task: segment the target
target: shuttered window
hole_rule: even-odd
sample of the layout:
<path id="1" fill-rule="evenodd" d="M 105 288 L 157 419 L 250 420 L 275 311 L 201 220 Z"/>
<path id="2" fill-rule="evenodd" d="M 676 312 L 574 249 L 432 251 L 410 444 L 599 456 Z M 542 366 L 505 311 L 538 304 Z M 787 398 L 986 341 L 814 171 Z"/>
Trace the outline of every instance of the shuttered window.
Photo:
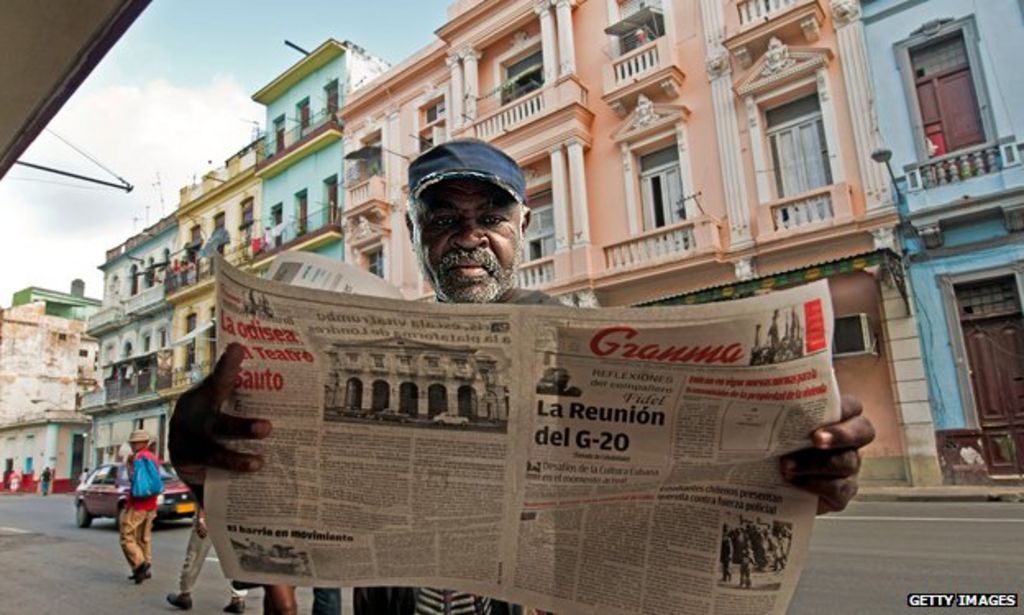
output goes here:
<path id="1" fill-rule="evenodd" d="M 968 56 L 962 31 L 935 42 L 914 49 L 910 53 L 913 75 L 927 148 L 930 156 L 934 157 L 985 142 L 985 135 Z"/>
<path id="2" fill-rule="evenodd" d="M 777 197 L 781 199 L 831 184 L 832 180 L 828 150 L 818 95 L 815 93 L 805 97 L 766 111 L 767 135 L 771 152 Z"/>

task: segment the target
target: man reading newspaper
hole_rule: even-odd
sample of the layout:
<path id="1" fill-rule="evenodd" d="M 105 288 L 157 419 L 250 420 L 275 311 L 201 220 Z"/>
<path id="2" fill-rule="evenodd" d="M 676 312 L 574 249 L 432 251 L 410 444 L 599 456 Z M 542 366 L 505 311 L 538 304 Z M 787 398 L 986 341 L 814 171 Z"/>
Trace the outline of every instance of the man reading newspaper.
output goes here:
<path id="1" fill-rule="evenodd" d="M 428 150 L 412 162 L 409 169 L 410 206 L 406 221 L 421 268 L 434 287 L 438 302 L 452 303 L 556 304 L 555 300 L 545 294 L 517 289 L 517 268 L 522 257 L 525 232 L 530 222 L 530 211 L 525 205 L 525 181 L 521 170 L 509 156 L 480 140 L 453 140 Z M 218 410 L 232 397 L 245 352 L 238 344 L 229 344 L 210 377 L 180 398 L 171 421 L 169 446 L 172 462 L 200 498 L 206 469 L 212 467 L 239 472 L 258 472 L 264 461 L 259 456 L 237 452 L 224 443 L 229 440 L 266 438 L 273 428 L 268 420 L 234 417 Z M 782 457 L 780 472 L 791 483 L 818 496 L 818 513 L 842 510 L 856 493 L 861 448 L 874 439 L 874 430 L 856 399 L 843 398 L 840 420 L 810 433 L 807 449 Z M 442 613 L 523 613 L 524 608 L 488 598 L 437 588 L 372 588 L 355 590 L 356 613 L 391 615 Z M 274 586 L 267 588 L 266 607 L 269 613 L 295 613 L 294 587 Z"/>

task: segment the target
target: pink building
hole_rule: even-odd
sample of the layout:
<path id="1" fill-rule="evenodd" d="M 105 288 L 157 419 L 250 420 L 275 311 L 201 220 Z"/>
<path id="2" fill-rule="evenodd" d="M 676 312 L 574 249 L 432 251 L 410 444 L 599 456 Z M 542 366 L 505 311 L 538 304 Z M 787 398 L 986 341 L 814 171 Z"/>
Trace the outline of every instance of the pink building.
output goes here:
<path id="1" fill-rule="evenodd" d="M 404 225 L 406 167 L 417 153 L 448 138 L 475 136 L 509 151 L 525 170 L 533 218 L 520 275 L 522 286 L 540 289 L 574 304 L 612 306 L 702 302 L 741 297 L 825 277 L 830 279 L 845 352 L 834 361 L 842 390 L 861 397 L 880 434 L 863 469 L 865 478 L 896 483 L 927 484 L 941 481 L 913 314 L 909 312 L 893 229 L 898 219 L 884 168 L 870 159 L 879 144 L 857 0 L 462 0 L 452 5 L 436 41 L 351 96 L 342 112 L 346 127 L 346 258 L 382 273 L 411 297 L 426 295 Z"/>

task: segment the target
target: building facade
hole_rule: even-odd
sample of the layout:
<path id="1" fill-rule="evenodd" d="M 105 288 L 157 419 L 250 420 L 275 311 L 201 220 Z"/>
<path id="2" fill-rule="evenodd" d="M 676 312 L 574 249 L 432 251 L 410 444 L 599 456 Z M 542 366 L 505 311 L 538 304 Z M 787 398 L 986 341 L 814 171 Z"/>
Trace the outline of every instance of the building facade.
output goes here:
<path id="1" fill-rule="evenodd" d="M 463 0 L 452 5 L 437 40 L 350 97 L 343 110 L 347 149 L 380 145 L 382 177 L 362 185 L 350 184 L 344 216 L 349 259 L 370 269 L 383 252 L 385 276 L 412 298 L 427 295 L 402 220 L 406 205 L 405 178 L 408 161 L 428 146 L 453 137 L 483 138 L 510 153 L 525 170 L 532 217 L 520 270 L 521 285 L 549 292 L 576 306 L 693 304 L 749 296 L 822 278 L 830 279 L 838 329 L 849 333 L 834 364 L 842 391 L 860 397 L 880 436 L 867 450 L 862 476 L 867 480 L 901 484 L 932 484 L 940 481 L 933 423 L 918 389 L 924 377 L 894 367 L 899 359 L 920 367 L 920 356 L 902 357 L 903 348 L 919 344 L 913 304 L 905 300 L 904 271 L 894 230 L 899 218 L 887 171 L 870 157 L 880 144 L 859 4 L 853 0 L 689 0 L 670 2 L 643 0 Z"/>
<path id="2" fill-rule="evenodd" d="M 92 418 L 92 446 L 89 452 L 90 467 L 109 462 L 122 460 L 129 451 L 126 444 L 131 431 L 144 428 L 155 438 L 157 455 L 166 458 L 167 421 L 171 406 L 157 392 L 169 386 L 172 372 L 171 341 L 173 308 L 165 299 L 165 282 L 172 271 L 178 236 L 178 218 L 171 214 L 107 252 L 104 263 L 99 267 L 104 274 L 103 308 L 88 319 L 88 333 L 98 340 L 100 350 L 98 358 L 100 386 L 82 397 L 80 410 Z"/>
<path id="3" fill-rule="evenodd" d="M 20 492 L 31 492 L 36 489 L 41 472 L 48 467 L 55 476 L 52 488 L 54 492 L 72 490 L 77 484 L 77 478 L 86 465 L 90 420 L 76 409 L 81 396 L 96 387 L 95 367 L 98 344 L 86 331 L 86 319 L 100 307 L 100 301 L 85 297 L 82 280 L 74 280 L 70 294 L 32 287 L 16 293 L 11 307 L 0 311 L 0 458 L 3 464 L 3 490 L 11 489 L 16 474 Z"/>
<path id="4" fill-rule="evenodd" d="M 349 93 L 370 80 L 386 68 L 386 63 L 371 56 L 355 44 L 329 39 L 253 95 L 252 99 L 266 107 L 267 137 L 260 152 L 255 172 L 261 184 L 264 204 L 260 226 L 264 247 L 257 259 L 256 268 L 263 269 L 269 264 L 274 254 L 281 250 L 306 250 L 341 260 L 344 256 L 340 216 L 344 188 L 342 134 L 339 111 Z M 368 161 L 366 173 L 377 172 Z"/>
<path id="5" fill-rule="evenodd" d="M 216 358 L 215 335 L 215 305 L 212 257 L 218 252 L 233 264 L 247 270 L 266 249 L 258 229 L 262 201 L 260 181 L 254 174 L 262 145 L 262 138 L 251 143 L 227 159 L 224 165 L 204 175 L 201 181 L 181 188 L 179 204 L 175 213 L 177 233 L 169 270 L 164 280 L 165 298 L 172 305 L 171 343 L 172 369 L 170 378 L 159 392 L 172 407 L 178 396 L 206 375 Z"/>
<path id="6" fill-rule="evenodd" d="M 1024 48 L 1024 6 L 1014 0 L 995 0 L 984 2 L 878 0 L 863 3 L 863 22 L 873 77 L 882 130 L 901 189 L 901 212 L 908 224 L 904 227 L 913 302 L 928 317 L 919 319 L 920 349 L 924 364 L 918 396 L 929 398 L 945 482 L 953 483 L 1019 478 L 1024 474 L 1024 242 L 1024 168 L 1021 164 L 1020 126 L 1024 126 L 1024 108 L 1017 102 L 1024 93 L 1024 81 L 1014 67 Z"/>

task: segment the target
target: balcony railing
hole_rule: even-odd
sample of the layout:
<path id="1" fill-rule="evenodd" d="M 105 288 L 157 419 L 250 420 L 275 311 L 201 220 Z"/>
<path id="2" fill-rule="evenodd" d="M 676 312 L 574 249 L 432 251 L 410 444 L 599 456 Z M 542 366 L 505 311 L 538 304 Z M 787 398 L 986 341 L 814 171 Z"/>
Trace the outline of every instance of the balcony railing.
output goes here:
<path id="1" fill-rule="evenodd" d="M 909 191 L 932 188 L 963 181 L 976 177 L 998 172 L 1003 168 L 1004 164 L 1002 151 L 999 145 L 990 145 L 953 153 L 924 163 L 908 170 L 907 178 Z"/>
<path id="2" fill-rule="evenodd" d="M 106 390 L 101 388 L 97 390 L 85 393 L 81 396 L 80 407 L 82 411 L 100 407 L 105 406 L 106 402 Z"/>
<path id="3" fill-rule="evenodd" d="M 194 262 L 186 262 L 181 264 L 178 272 L 172 271 L 168 273 L 164 283 L 165 295 L 169 295 L 199 283 L 212 277 L 213 273 L 212 263 L 208 259 L 202 258 Z"/>
<path id="4" fill-rule="evenodd" d="M 129 314 L 141 312 L 149 308 L 162 304 L 165 296 L 163 284 L 157 284 L 144 290 L 129 298 L 124 303 L 125 311 Z"/>
<path id="5" fill-rule="evenodd" d="M 124 314 L 124 310 L 119 306 L 108 306 L 95 313 L 87 319 L 87 329 L 92 330 L 107 326 L 113 325 L 123 318 Z"/>
<path id="6" fill-rule="evenodd" d="M 615 88 L 632 83 L 641 75 L 647 72 L 655 70 L 661 65 L 659 52 L 660 42 L 664 42 L 663 39 L 656 39 L 625 54 L 612 62 L 612 67 Z"/>
<path id="7" fill-rule="evenodd" d="M 183 388 L 190 387 L 201 382 L 204 377 L 210 372 L 210 364 L 206 363 L 197 363 L 190 367 L 174 369 L 171 375 L 171 385 L 175 388 Z"/>
<path id="8" fill-rule="evenodd" d="M 261 243 L 260 250 L 254 257 L 259 259 L 274 253 L 317 235 L 324 229 L 330 227 L 340 228 L 339 214 L 337 208 L 327 207 L 308 214 L 304 219 L 300 219 L 272 227 L 268 241 Z"/>
<path id="9" fill-rule="evenodd" d="M 554 281 L 555 275 L 554 261 L 553 257 L 545 257 L 545 258 L 534 260 L 520 265 L 518 273 L 520 286 L 524 288 L 533 289 L 541 287 Z"/>
<path id="10" fill-rule="evenodd" d="M 325 109 L 310 117 L 306 126 L 300 125 L 284 132 L 280 144 L 276 133 L 272 132 L 268 133 L 266 143 L 264 156 L 261 163 L 269 162 L 276 157 L 290 150 L 323 127 L 331 125 L 340 131 L 341 127 L 334 112 L 329 112 Z"/>
<path id="11" fill-rule="evenodd" d="M 831 191 L 813 194 L 806 196 L 802 196 L 772 206 L 771 212 L 775 230 L 780 231 L 833 220 L 834 216 Z"/>
<path id="12" fill-rule="evenodd" d="M 477 123 L 477 138 L 487 139 L 505 132 L 508 128 L 541 114 L 545 108 L 544 88 L 533 92 L 521 98 L 517 99 L 502 107 L 490 116 L 483 119 Z"/>
<path id="13" fill-rule="evenodd" d="M 796 4 L 800 0 L 737 0 L 737 6 L 741 27 L 749 26 L 764 22 L 769 19 L 774 15 L 783 11 Z"/>
<path id="14" fill-rule="evenodd" d="M 604 247 L 606 266 L 609 270 L 620 270 L 684 256 L 694 251 L 697 245 L 692 221 L 654 230 L 637 237 Z"/>
<path id="15" fill-rule="evenodd" d="M 353 183 L 349 191 L 349 195 L 347 205 L 348 209 L 354 209 L 371 201 L 386 201 L 386 182 L 385 178 L 379 175 L 373 175 L 360 179 L 357 183 Z"/>

